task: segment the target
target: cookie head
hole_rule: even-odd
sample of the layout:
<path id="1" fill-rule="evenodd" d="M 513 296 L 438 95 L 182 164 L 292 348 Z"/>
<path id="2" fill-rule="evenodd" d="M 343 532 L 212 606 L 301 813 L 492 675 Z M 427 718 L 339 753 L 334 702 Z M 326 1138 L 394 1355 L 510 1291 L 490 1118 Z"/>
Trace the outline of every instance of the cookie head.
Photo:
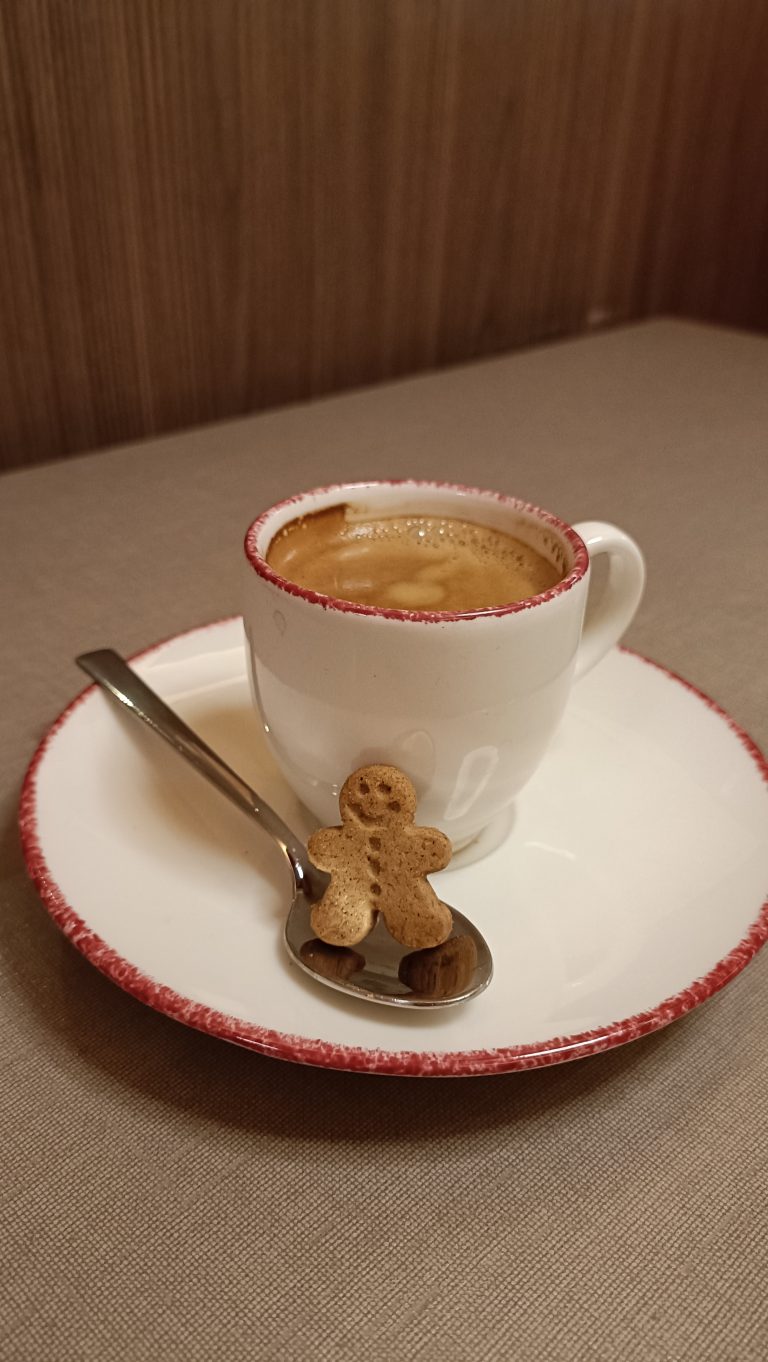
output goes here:
<path id="1" fill-rule="evenodd" d="M 365 827 L 380 827 L 412 823 L 416 810 L 416 792 L 410 780 L 396 768 L 383 765 L 373 765 L 356 770 L 343 785 L 339 800 L 340 808 L 344 819 L 353 819 Z"/>

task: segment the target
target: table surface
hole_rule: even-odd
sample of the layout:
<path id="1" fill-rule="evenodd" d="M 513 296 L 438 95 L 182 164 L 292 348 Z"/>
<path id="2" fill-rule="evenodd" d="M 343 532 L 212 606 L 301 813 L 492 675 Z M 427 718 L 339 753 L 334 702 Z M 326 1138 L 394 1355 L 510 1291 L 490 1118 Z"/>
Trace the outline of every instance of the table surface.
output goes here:
<path id="1" fill-rule="evenodd" d="M 109 643 L 128 653 L 166 635 L 238 611 L 241 531 L 258 510 L 299 487 L 365 476 L 441 477 L 504 489 L 575 519 L 613 519 L 637 537 L 648 555 L 648 591 L 626 642 L 685 675 L 719 701 L 764 747 L 768 745 L 765 511 L 768 491 L 768 339 L 661 320 L 383 387 L 7 475 L 0 482 L 2 751 L 2 913 L 0 917 L 2 1260 L 0 1355 L 4 1359 L 184 1360 L 241 1358 L 443 1362 L 708 1359 L 763 1362 L 768 1352 L 764 1286 L 768 1276 L 768 950 L 730 986 L 681 1022 L 634 1045 L 554 1069 L 471 1080 L 408 1080 L 300 1068 L 231 1047 L 155 1014 L 108 983 L 56 932 L 26 879 L 16 833 L 16 801 L 26 763 L 46 727 L 81 685 L 73 654 Z"/>

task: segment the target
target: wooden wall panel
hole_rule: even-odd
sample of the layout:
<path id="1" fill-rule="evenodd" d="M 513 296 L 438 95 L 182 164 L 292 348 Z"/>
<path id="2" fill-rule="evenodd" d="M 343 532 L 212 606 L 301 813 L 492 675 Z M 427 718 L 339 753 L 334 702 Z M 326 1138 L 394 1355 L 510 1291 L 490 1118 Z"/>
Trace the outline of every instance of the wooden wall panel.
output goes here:
<path id="1" fill-rule="evenodd" d="M 764 0 L 0 0 L 0 464 L 30 462 L 476 356 L 658 311 L 672 311 L 750 326 L 768 326 L 768 3 Z"/>

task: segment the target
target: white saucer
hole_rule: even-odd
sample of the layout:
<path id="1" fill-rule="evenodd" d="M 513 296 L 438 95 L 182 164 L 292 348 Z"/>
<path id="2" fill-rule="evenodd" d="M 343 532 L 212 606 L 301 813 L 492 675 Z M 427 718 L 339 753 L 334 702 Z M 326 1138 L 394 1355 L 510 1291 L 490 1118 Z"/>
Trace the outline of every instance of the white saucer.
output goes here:
<path id="1" fill-rule="evenodd" d="M 711 701 L 664 670 L 631 653 L 615 650 L 577 687 L 555 744 L 517 804 L 509 836 L 485 856 L 432 877 L 437 890 L 478 923 L 495 955 L 495 979 L 485 994 L 461 1008 L 407 1014 L 350 999 L 314 983 L 290 964 L 280 936 L 291 883 L 276 848 L 151 734 L 145 732 L 92 686 L 52 726 L 29 767 L 22 796 L 21 827 L 28 868 L 52 918 L 95 966 L 141 1001 L 189 1025 L 272 1056 L 333 1068 L 428 1076 L 505 1072 L 581 1057 L 634 1039 L 679 1018 L 735 977 L 768 936 L 768 765 L 754 745 Z M 249 699 L 241 622 L 235 619 L 195 630 L 144 652 L 136 669 L 303 834 L 310 825 L 273 764 Z"/>

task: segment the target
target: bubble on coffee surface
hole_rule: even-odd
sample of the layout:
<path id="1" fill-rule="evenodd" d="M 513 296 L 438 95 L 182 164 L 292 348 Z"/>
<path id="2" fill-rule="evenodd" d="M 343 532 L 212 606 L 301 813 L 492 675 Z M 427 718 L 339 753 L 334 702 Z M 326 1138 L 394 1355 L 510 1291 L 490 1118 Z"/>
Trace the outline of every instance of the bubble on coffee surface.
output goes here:
<path id="1" fill-rule="evenodd" d="M 375 517 L 347 516 L 345 507 L 337 506 L 297 519 L 282 529 L 269 546 L 266 558 L 273 568 L 291 581 L 322 594 L 361 604 L 404 610 L 459 613 L 499 607 L 544 592 L 556 584 L 563 572 L 530 546 L 501 530 L 454 518 L 425 515 Z"/>

